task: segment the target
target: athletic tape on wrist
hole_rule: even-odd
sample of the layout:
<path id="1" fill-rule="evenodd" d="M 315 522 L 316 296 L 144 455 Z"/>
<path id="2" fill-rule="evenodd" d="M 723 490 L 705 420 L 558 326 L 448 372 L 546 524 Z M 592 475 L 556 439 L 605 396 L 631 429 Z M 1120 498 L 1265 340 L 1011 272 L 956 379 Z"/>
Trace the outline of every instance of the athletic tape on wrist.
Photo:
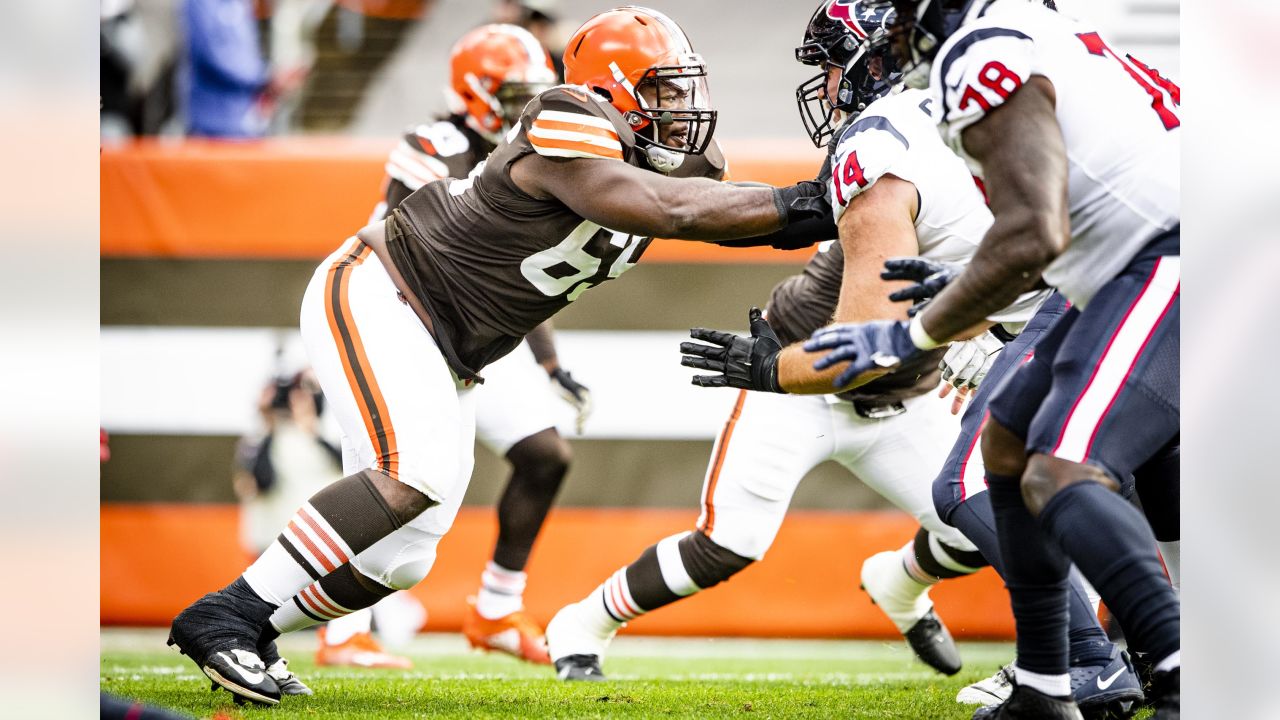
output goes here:
<path id="1" fill-rule="evenodd" d="M 913 343 L 918 349 L 926 351 L 934 349 L 942 344 L 930 337 L 923 327 L 922 322 L 923 313 L 919 313 L 910 321 L 908 329 L 910 337 Z"/>

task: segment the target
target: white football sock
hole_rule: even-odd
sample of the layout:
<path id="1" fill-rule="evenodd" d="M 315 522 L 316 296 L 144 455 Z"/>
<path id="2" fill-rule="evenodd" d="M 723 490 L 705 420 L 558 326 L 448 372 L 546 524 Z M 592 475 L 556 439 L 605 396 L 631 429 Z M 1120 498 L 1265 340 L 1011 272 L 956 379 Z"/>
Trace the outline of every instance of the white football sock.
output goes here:
<path id="1" fill-rule="evenodd" d="M 1171 584 L 1176 593 L 1180 594 L 1180 541 L 1173 541 L 1169 542 L 1157 542 L 1158 547 L 1170 579 Z"/>
<path id="2" fill-rule="evenodd" d="M 1015 664 L 1015 680 L 1018 685 L 1028 687 L 1039 691 L 1044 694 L 1056 697 L 1066 697 L 1071 695 L 1069 674 L 1041 674 L 1025 670 Z"/>
<path id="3" fill-rule="evenodd" d="M 486 619 L 495 620 L 523 609 L 523 594 L 527 581 L 527 573 L 510 570 L 490 561 L 482 574 L 482 585 L 477 597 L 476 608 L 480 615 Z"/>
<path id="4" fill-rule="evenodd" d="M 355 635 L 370 632 L 372 623 L 372 611 L 366 608 L 336 619 L 329 621 L 326 627 L 325 640 L 326 645 L 339 645 L 345 642 Z"/>

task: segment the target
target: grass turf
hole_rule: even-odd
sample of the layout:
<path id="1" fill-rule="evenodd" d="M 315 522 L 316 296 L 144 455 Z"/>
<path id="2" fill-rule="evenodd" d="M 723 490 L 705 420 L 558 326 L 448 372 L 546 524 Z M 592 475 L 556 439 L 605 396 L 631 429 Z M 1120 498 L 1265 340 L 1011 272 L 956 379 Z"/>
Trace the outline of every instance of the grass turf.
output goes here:
<path id="1" fill-rule="evenodd" d="M 103 630 L 101 641 L 101 690 L 184 712 L 196 717 L 344 719 L 457 718 L 710 718 L 907 718 L 919 720 L 970 718 L 973 708 L 953 702 L 958 689 L 995 671 L 1012 656 L 1010 643 L 963 643 L 964 671 L 946 679 L 914 660 L 904 643 L 861 641 L 821 641 L 619 638 L 604 668 L 610 682 L 570 685 L 556 680 L 550 668 L 529 665 L 501 655 L 472 653 L 459 635 L 423 635 L 406 652 L 416 663 L 412 672 L 315 667 L 310 661 L 314 638 L 305 634 L 285 639 L 280 646 L 295 672 L 317 692 L 314 697 L 289 697 L 273 708 L 236 707 L 226 691 L 209 692 L 209 683 L 190 660 L 165 647 L 163 631 Z"/>

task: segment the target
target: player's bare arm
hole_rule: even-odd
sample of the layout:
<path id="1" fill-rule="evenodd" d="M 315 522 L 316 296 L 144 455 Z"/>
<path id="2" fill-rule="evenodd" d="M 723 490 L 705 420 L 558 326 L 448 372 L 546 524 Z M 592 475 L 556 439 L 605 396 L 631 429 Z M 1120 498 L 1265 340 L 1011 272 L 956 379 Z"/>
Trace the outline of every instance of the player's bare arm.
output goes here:
<path id="1" fill-rule="evenodd" d="M 737 186 L 702 178 L 672 178 L 616 161 L 588 159 L 555 159 L 532 154 L 519 159 L 511 168 L 511 177 L 524 192 L 541 199 L 556 198 L 582 217 L 610 229 L 637 235 L 700 240 L 732 239 L 769 233 L 786 225 L 791 194 L 798 198 L 795 187 L 780 189 Z M 815 183 L 810 196 L 821 195 L 821 188 Z"/>
<path id="2" fill-rule="evenodd" d="M 941 342 L 964 336 L 982 323 L 985 317 L 1006 306 L 1038 282 L 1042 271 L 1065 249 L 1071 235 L 1067 211 L 1067 161 L 1062 135 L 1055 113 L 1055 90 L 1049 79 L 1035 75 L 1005 102 L 962 133 L 965 149 L 984 169 L 994 223 L 964 272 L 933 300 L 920 319 L 927 336 Z"/>
<path id="3" fill-rule="evenodd" d="M 838 225 L 840 241 L 845 259 L 839 300 L 833 322 L 862 322 L 881 319 L 906 319 L 905 305 L 890 300 L 888 294 L 901 283 L 882 280 L 880 276 L 884 261 L 890 257 L 914 255 L 919 251 L 914 222 L 918 209 L 918 196 L 914 184 L 895 176 L 885 175 L 867 190 L 851 200 Z M 845 368 L 843 364 L 821 371 L 814 370 L 811 356 L 803 350 L 802 344 L 796 343 L 784 349 L 779 360 L 779 383 L 786 392 L 800 394 L 823 394 L 831 392 L 835 378 Z M 874 378 L 864 375 L 859 384 Z"/>

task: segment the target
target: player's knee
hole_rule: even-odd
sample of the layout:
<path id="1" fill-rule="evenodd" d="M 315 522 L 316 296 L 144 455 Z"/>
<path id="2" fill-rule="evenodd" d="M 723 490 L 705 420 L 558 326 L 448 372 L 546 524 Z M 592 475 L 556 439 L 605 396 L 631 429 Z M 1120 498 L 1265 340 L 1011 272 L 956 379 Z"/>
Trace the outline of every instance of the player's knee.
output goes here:
<path id="1" fill-rule="evenodd" d="M 410 481 L 413 477 L 413 473 L 398 472 L 394 477 L 387 470 L 372 468 L 363 472 L 368 483 L 379 496 L 388 512 L 392 514 L 400 525 L 406 524 L 437 503 Z"/>
<path id="2" fill-rule="evenodd" d="M 557 485 L 565 475 L 572 460 L 572 451 L 568 442 L 553 428 L 548 428 L 521 440 L 508 451 L 507 458 L 519 474 L 535 476 Z"/>
<path id="3" fill-rule="evenodd" d="M 1105 473 L 1094 467 L 1043 454 L 1035 454 L 1028 461 L 1021 479 L 1021 490 L 1024 502 L 1033 516 L 1038 516 L 1055 495 L 1067 486 L 1082 482 L 1096 482 L 1114 490 L 1118 487 Z"/>
<path id="4" fill-rule="evenodd" d="M 753 560 L 735 553 L 715 543 L 703 531 L 699 530 L 690 533 L 680 540 L 678 544 L 681 560 L 691 580 L 701 589 L 706 589 L 725 581 L 751 564 Z"/>
<path id="5" fill-rule="evenodd" d="M 381 561 L 376 557 L 359 563 L 358 570 L 373 581 L 392 590 L 405 590 L 413 587 L 423 580 L 429 573 L 434 564 L 439 537 L 429 536 L 407 545 L 386 559 Z"/>
<path id="6" fill-rule="evenodd" d="M 1017 477 L 1022 475 L 1026 464 L 1025 441 L 992 417 L 982 431 L 981 442 L 983 463 L 988 472 L 995 475 L 1007 477 Z"/>

